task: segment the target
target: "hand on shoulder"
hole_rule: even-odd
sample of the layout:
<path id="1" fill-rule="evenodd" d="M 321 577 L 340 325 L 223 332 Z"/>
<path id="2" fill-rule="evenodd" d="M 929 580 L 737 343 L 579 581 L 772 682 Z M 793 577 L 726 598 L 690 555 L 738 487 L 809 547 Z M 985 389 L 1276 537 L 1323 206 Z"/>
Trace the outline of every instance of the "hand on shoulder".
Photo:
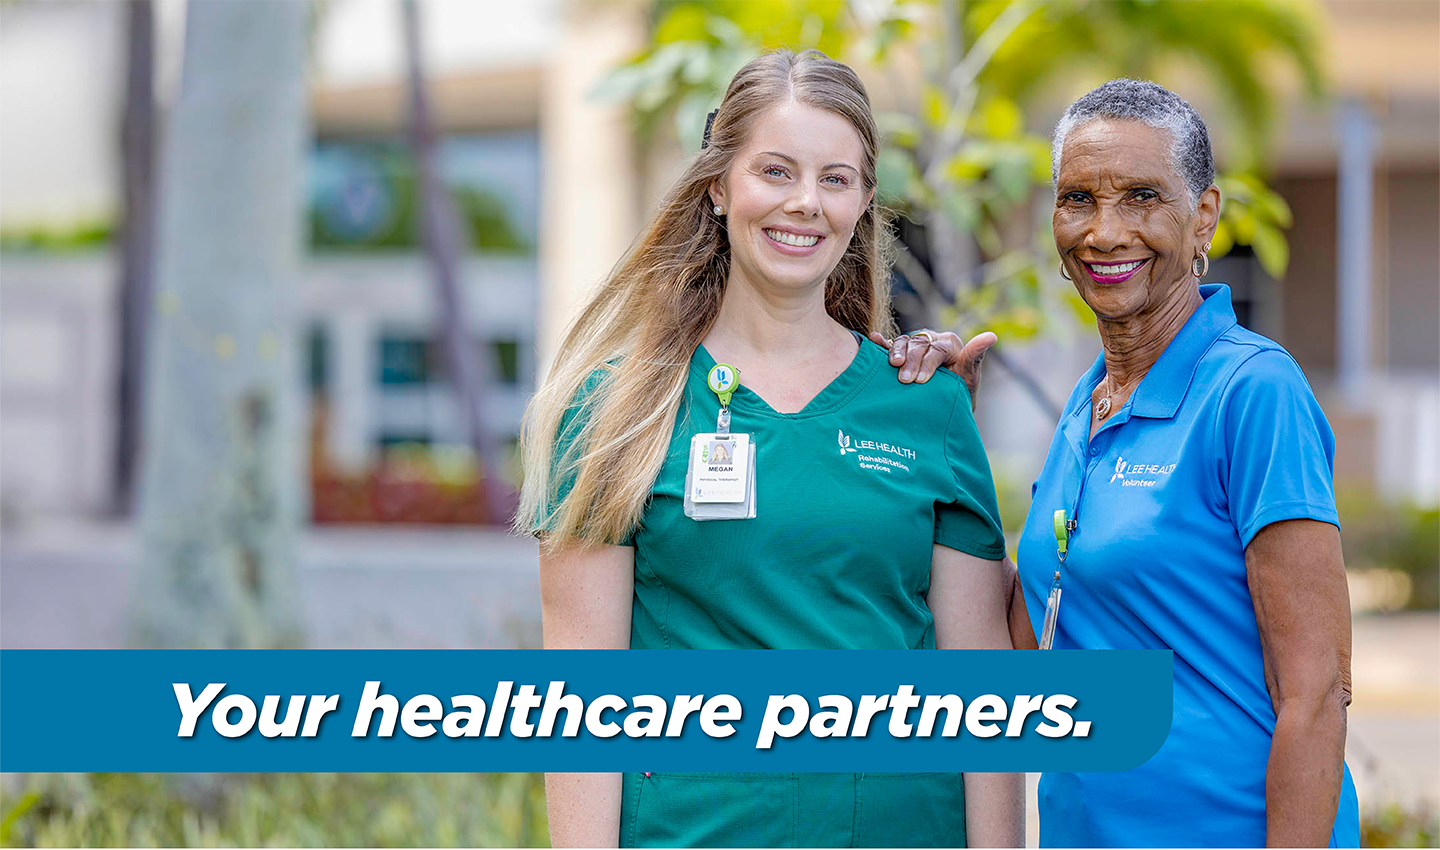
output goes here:
<path id="1" fill-rule="evenodd" d="M 935 332 L 923 330 L 908 334 L 903 334 L 891 340 L 878 333 L 871 333 L 869 339 L 890 351 L 890 364 L 898 369 L 898 380 L 903 383 L 925 383 L 942 366 L 949 368 L 962 378 L 970 394 L 973 406 L 980 382 L 980 369 L 986 354 L 999 338 L 993 333 L 988 331 L 977 334 L 967 342 L 953 332 Z"/>

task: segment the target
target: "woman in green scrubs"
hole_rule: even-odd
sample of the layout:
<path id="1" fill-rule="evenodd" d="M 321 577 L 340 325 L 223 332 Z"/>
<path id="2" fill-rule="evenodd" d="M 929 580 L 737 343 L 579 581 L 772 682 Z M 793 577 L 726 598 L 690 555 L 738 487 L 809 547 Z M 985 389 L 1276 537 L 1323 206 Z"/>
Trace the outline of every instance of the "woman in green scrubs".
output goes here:
<path id="1" fill-rule="evenodd" d="M 889 330 L 888 269 L 879 257 L 884 225 L 873 201 L 878 138 L 865 90 L 851 69 L 813 52 L 762 55 L 735 75 L 696 160 L 663 200 L 657 218 L 580 315 L 527 415 L 525 490 L 520 514 L 542 539 L 541 582 L 547 648 L 690 648 L 875 649 L 1007 648 L 1007 567 L 993 487 L 964 383 L 948 371 L 919 387 L 900 387 L 881 348 L 862 335 Z M 1023 840 L 1022 778 L 1003 774 L 638 774 L 547 775 L 552 841 L 558 846 L 918 846 L 1017 845 Z M 716 504 L 714 486 L 742 501 Z"/>

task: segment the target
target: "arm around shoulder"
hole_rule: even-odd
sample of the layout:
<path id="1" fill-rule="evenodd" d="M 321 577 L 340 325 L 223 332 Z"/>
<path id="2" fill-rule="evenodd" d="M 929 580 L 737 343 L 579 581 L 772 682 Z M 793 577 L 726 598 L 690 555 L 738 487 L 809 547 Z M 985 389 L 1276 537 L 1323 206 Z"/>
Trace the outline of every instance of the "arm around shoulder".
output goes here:
<path id="1" fill-rule="evenodd" d="M 629 647 L 633 590 L 634 548 L 628 546 L 575 544 L 540 556 L 540 578 L 545 649 L 625 649 Z M 550 773 L 545 776 L 547 805 L 552 847 L 614 847 L 618 845 L 622 786 L 619 773 Z"/>

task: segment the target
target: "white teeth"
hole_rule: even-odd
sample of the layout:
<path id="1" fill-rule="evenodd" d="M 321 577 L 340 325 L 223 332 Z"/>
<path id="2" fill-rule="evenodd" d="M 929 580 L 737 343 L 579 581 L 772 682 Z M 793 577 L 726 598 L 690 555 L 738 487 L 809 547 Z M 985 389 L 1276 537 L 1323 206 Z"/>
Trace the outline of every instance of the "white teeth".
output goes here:
<path id="1" fill-rule="evenodd" d="M 1113 275 L 1122 274 L 1133 270 L 1142 265 L 1144 261 L 1136 261 L 1132 262 L 1108 265 L 1096 264 L 1088 264 L 1091 269 L 1095 272 L 1102 275 Z"/>
<path id="2" fill-rule="evenodd" d="M 819 241 L 820 237 L 812 235 L 808 236 L 804 236 L 776 230 L 770 230 L 768 229 L 764 231 L 768 237 L 778 242 L 797 247 L 809 247 L 814 245 Z"/>

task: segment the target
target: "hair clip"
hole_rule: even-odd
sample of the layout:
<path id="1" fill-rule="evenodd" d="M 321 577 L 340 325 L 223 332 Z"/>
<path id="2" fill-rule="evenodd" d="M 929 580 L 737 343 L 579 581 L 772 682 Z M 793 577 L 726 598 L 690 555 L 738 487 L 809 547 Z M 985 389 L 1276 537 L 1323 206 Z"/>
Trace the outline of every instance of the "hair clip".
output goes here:
<path id="1" fill-rule="evenodd" d="M 709 147 L 710 140 L 713 124 L 718 113 L 718 108 L 709 113 L 707 117 L 703 133 L 701 145 L 701 151 Z"/>

